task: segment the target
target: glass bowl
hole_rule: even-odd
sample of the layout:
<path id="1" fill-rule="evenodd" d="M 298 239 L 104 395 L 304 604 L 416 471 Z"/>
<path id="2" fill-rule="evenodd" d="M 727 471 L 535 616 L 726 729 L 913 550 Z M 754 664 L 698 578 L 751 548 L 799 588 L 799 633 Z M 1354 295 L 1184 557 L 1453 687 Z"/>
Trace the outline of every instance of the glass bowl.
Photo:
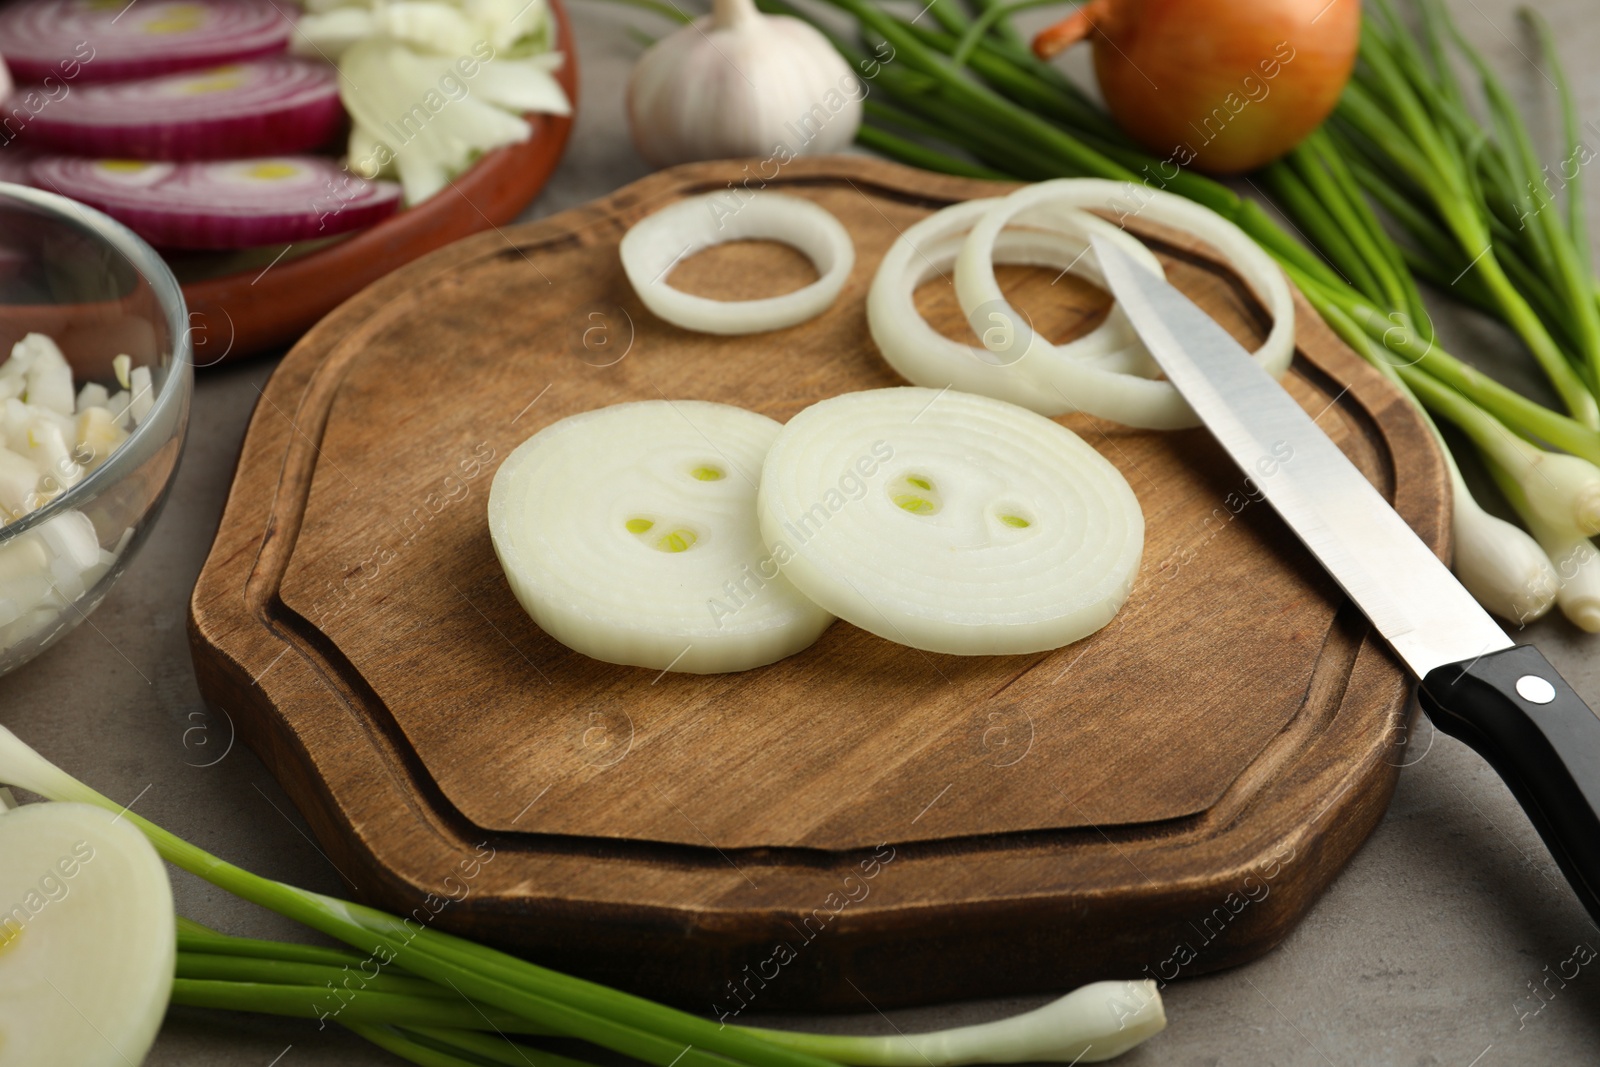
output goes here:
<path id="1" fill-rule="evenodd" d="M 74 392 L 93 382 L 105 388 L 108 410 L 116 407 L 115 394 L 124 393 L 139 416 L 122 442 L 103 455 L 87 444 L 77 415 L 49 415 L 13 393 L 24 386 L 0 380 L 0 675 L 31 659 L 89 615 L 137 552 L 162 507 L 176 470 L 187 428 L 193 380 L 187 309 L 179 285 L 157 254 L 127 228 L 98 212 L 51 193 L 0 182 L 0 365 L 26 334 L 44 334 L 56 343 L 72 368 Z M 27 475 L 16 454 L 25 451 L 44 474 L 32 493 L 21 493 Z M 56 440 L 52 424 L 62 433 L 66 451 L 38 444 Z"/>

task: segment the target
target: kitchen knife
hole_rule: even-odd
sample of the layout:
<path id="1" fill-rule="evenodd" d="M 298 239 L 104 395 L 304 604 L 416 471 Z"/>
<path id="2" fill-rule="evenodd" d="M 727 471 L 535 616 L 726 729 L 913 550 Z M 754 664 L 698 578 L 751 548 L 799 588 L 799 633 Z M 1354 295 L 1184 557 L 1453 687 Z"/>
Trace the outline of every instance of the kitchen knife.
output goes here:
<path id="1" fill-rule="evenodd" d="M 1437 727 L 1474 749 L 1504 778 L 1593 919 L 1600 922 L 1600 720 L 1533 646 L 1516 646 L 1303 409 L 1223 328 L 1181 292 L 1098 236 L 1092 240 L 1107 285 L 1164 372 L 1227 452 L 1419 679 L 1419 701 Z"/>

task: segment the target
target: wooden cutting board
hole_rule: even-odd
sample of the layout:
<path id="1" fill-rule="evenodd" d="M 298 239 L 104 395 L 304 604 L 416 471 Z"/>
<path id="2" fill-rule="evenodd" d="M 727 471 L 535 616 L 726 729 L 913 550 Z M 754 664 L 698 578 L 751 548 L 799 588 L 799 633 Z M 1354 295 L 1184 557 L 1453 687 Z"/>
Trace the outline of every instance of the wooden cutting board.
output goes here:
<path id="1" fill-rule="evenodd" d="M 561 968 L 718 1014 L 798 1007 L 852 1009 L 1056 989 L 1109 976 L 1187 976 L 1253 959 L 1282 938 L 1376 825 L 1393 790 L 1407 728 L 1407 680 L 1366 624 L 1204 432 L 1140 433 L 1075 415 L 1064 420 L 1125 473 L 1146 511 L 1144 567 L 1127 606 L 1101 634 L 1051 654 L 980 658 L 924 655 L 838 622 L 806 653 L 751 672 L 705 678 L 605 665 L 564 649 L 535 627 L 508 591 L 486 533 L 486 498 L 497 463 L 539 427 L 600 405 L 662 397 L 734 402 L 783 420 L 831 394 L 898 383 L 866 336 L 863 300 L 879 258 L 900 232 L 938 206 L 1004 189 L 852 157 L 793 162 L 768 187 L 820 202 L 854 234 L 859 260 L 838 304 L 804 326 L 745 339 L 690 334 L 656 320 L 629 290 L 616 249 L 629 225 L 671 201 L 749 179 L 742 163 L 700 164 L 657 174 L 580 210 L 456 243 L 381 280 L 319 323 L 284 360 L 254 414 L 220 531 L 192 598 L 191 634 L 200 687 L 284 784 L 356 895 Z M 1291 390 L 1438 552 L 1446 552 L 1448 494 L 1440 457 L 1410 408 L 1301 304 Z M 673 283 L 701 293 L 743 298 L 793 289 L 813 275 L 797 253 L 764 242 L 704 251 L 675 268 Z M 1137 222 L 1179 283 L 1246 342 L 1262 336 L 1264 315 L 1232 275 L 1191 242 Z M 1001 268 L 1002 282 L 1047 337 L 1066 338 L 1104 314 L 1104 293 L 1036 268 Z M 954 337 L 966 329 L 947 281 L 934 279 L 918 295 L 926 314 Z"/>

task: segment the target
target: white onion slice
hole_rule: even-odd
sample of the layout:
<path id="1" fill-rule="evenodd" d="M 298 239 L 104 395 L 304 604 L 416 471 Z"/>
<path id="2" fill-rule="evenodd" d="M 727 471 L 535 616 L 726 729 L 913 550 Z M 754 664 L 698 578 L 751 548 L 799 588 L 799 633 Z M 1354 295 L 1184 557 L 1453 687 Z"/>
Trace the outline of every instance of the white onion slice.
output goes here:
<path id="1" fill-rule="evenodd" d="M 643 303 L 660 318 L 687 330 L 724 335 L 764 332 L 792 326 L 820 315 L 836 300 L 854 264 L 854 248 L 847 230 L 831 213 L 809 201 L 782 194 L 762 192 L 741 202 L 731 200 L 728 194 L 710 194 L 679 201 L 636 223 L 624 236 L 620 249 L 623 268 Z M 696 252 L 718 244 L 740 240 L 773 240 L 792 246 L 810 258 L 820 277 L 800 290 L 769 298 L 743 301 L 724 301 L 693 295 L 671 287 L 665 279 L 675 265 Z"/>
<path id="2" fill-rule="evenodd" d="M 766 456 L 758 501 L 762 533 L 793 585 L 832 613 L 889 640 L 931 651 L 958 654 L 1014 654 L 1057 648 L 1086 636 L 1108 623 L 1129 594 L 1142 555 L 1144 522 L 1138 501 L 1120 472 L 1074 433 L 1042 416 L 991 398 L 949 390 L 904 387 L 844 394 L 815 404 L 790 419 Z"/>
<path id="3" fill-rule="evenodd" d="M 1004 341 L 983 349 L 951 340 L 932 328 L 915 308 L 914 291 L 935 275 L 945 275 L 958 256 L 963 234 L 1001 200 L 987 198 L 949 206 L 908 228 L 884 256 L 869 292 L 867 307 L 869 330 L 884 359 L 912 384 L 938 388 L 948 386 L 1004 400 L 1050 416 L 1073 410 L 1045 376 L 1048 365 L 1056 359 L 1081 360 L 1114 372 L 1154 366 L 1121 309 L 1116 306 L 1094 330 L 1061 346 L 1045 344 L 1027 361 L 1032 331 L 1005 302 L 977 307 L 969 314 L 974 331 L 992 342 L 998 330 Z M 997 238 L 993 258 L 999 262 L 1044 266 L 1081 275 L 1102 284 L 1097 261 L 1087 253 L 1089 233 L 1103 234 L 1156 272 L 1163 272 L 1159 262 L 1141 242 L 1094 215 L 1070 209 L 1031 212 L 1016 221 L 1045 228 L 1048 232 L 1004 230 Z"/>
<path id="4" fill-rule="evenodd" d="M 554 638 L 588 656 L 610 662 L 692 673 L 738 671 L 770 663 L 810 646 L 833 618 L 790 586 L 762 541 L 756 519 L 756 485 L 765 453 L 781 426 L 767 417 L 735 407 L 702 401 L 623 403 L 563 419 L 541 430 L 509 455 L 495 475 L 489 501 L 489 528 L 496 551 L 514 593 L 536 623 Z"/>
<path id="5" fill-rule="evenodd" d="M 1099 179 L 1057 179 L 1022 188 L 992 208 L 974 225 L 956 263 L 955 280 L 958 300 L 966 313 L 1004 301 L 993 271 L 992 250 L 1000 233 L 1014 215 L 1046 205 L 1102 210 L 1167 226 L 1195 236 L 1217 249 L 1257 294 L 1274 321 L 1269 335 L 1253 355 L 1275 377 L 1287 371 L 1294 352 L 1294 305 L 1289 286 L 1281 270 L 1259 246 L 1232 223 L 1211 210 L 1175 195 L 1135 184 Z M 1201 425 L 1199 419 L 1170 382 L 1132 376 L 1067 361 L 1051 364 L 1050 385 L 1061 392 L 1071 409 L 1146 429 L 1177 429 Z"/>
<path id="6" fill-rule="evenodd" d="M 143 1062 L 164 1015 L 174 975 L 175 945 L 174 903 L 165 867 L 152 846 L 134 826 L 99 808 L 73 803 L 42 803 L 0 813 L 0 906 L 9 910 L 0 913 L 0 1067 L 36 1067 L 43 1064 L 70 1064 L 74 1067 L 123 1067 Z"/>

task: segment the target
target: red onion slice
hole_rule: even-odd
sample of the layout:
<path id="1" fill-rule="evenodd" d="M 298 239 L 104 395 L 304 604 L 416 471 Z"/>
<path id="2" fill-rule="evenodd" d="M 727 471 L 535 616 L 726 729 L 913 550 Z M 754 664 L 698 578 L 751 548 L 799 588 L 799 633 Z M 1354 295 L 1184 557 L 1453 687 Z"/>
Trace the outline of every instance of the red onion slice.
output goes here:
<path id="1" fill-rule="evenodd" d="M 326 144 L 338 134 L 344 122 L 336 68 L 321 62 L 284 56 L 249 63 L 122 82 L 77 87 L 33 117 L 24 134 L 29 146 L 87 157 L 179 161 L 203 159 L 220 160 L 301 152 Z"/>
<path id="2" fill-rule="evenodd" d="M 292 34 L 294 5 L 266 0 L 144 0 L 138 3 L 106 3 L 101 0 L 17 0 L 0 8 L 0 40 L 7 63 L 18 81 L 44 81 L 48 76 L 79 83 L 114 81 L 206 67 L 285 52 Z"/>
<path id="3" fill-rule="evenodd" d="M 5 182 L 24 185 L 36 185 L 31 172 L 31 165 L 39 158 L 36 153 L 11 145 L 0 147 L 0 182 Z"/>
<path id="4" fill-rule="evenodd" d="M 302 156 L 286 156 L 218 162 L 146 163 L 131 161 L 96 161 L 65 157 L 44 157 L 31 168 L 36 183 L 106 212 L 158 247 L 173 249 L 236 249 L 319 238 L 369 226 L 396 212 L 402 194 L 397 183 L 360 179 L 329 158 Z"/>

